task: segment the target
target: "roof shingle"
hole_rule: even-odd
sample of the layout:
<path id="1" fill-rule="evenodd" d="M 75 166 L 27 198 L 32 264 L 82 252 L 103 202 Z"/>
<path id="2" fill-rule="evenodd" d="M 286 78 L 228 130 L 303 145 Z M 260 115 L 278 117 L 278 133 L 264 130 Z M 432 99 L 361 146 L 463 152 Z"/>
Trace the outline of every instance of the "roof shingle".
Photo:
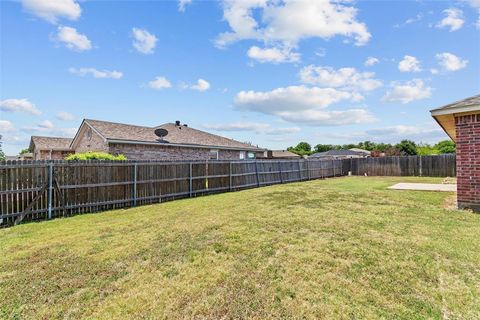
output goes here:
<path id="1" fill-rule="evenodd" d="M 30 147 L 33 147 L 32 143 L 33 145 L 34 143 L 36 149 L 43 150 L 70 150 L 70 145 L 73 139 L 69 138 L 54 137 L 36 136 L 32 136 L 31 139 L 31 143 Z"/>
<path id="2" fill-rule="evenodd" d="M 85 121 L 102 135 L 106 140 L 116 140 L 133 141 L 154 143 L 177 144 L 217 147 L 237 148 L 243 150 L 261 150 L 258 147 L 231 139 L 181 125 L 179 126 L 172 123 L 168 123 L 155 127 L 148 127 L 102 121 L 97 120 L 85 119 Z M 155 135 L 154 130 L 161 128 L 168 131 L 168 135 L 164 137 L 162 142 L 159 137 Z"/>
<path id="3" fill-rule="evenodd" d="M 450 109 L 464 108 L 466 107 L 475 106 L 479 106 L 480 104 L 480 94 L 465 99 L 448 104 L 439 108 L 438 108 L 431 110 L 432 112 L 437 111 L 443 110 L 446 111 Z"/>

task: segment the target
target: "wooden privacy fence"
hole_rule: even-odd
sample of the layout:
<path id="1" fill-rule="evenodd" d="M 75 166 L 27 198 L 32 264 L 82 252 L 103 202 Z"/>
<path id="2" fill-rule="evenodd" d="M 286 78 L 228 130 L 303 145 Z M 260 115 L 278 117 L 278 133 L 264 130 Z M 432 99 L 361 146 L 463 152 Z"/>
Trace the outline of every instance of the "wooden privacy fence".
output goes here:
<path id="1" fill-rule="evenodd" d="M 0 164 L 0 227 L 15 224 L 25 220 L 39 220 L 153 203 L 176 199 L 283 183 L 347 175 L 349 172 L 354 175 L 385 176 L 455 176 L 455 154 L 442 156 L 365 158 L 361 159 L 323 160 L 284 160 L 180 162 L 88 161 L 73 162 L 61 161 L 11 161 Z"/>
<path id="2" fill-rule="evenodd" d="M 10 161 L 0 165 L 0 226 L 9 226 L 27 220 L 41 220 L 107 210 L 160 202 L 175 199 L 282 183 L 346 175 L 349 169 L 342 160 L 315 160 L 273 161 L 262 161 L 155 162 L 109 161 L 85 161 L 77 162 L 55 161 Z"/>
<path id="3" fill-rule="evenodd" d="M 421 176 L 444 177 L 456 177 L 456 158 L 455 153 L 435 156 L 408 156 L 388 157 L 370 158 L 350 159 L 344 161 L 350 161 L 350 167 L 349 171 L 354 175 L 385 176 Z"/>

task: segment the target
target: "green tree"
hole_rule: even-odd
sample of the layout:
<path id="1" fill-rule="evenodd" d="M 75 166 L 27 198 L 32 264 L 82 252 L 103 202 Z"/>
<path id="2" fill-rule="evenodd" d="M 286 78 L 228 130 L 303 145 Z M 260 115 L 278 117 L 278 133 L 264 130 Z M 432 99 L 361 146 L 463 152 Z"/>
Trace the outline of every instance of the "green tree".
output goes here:
<path id="1" fill-rule="evenodd" d="M 305 142 L 300 142 L 295 148 L 298 150 L 308 152 L 312 151 L 311 150 L 311 145 L 309 143 Z"/>
<path id="2" fill-rule="evenodd" d="M 317 152 L 327 152 L 325 151 L 340 149 L 341 147 L 337 145 L 325 144 L 318 144 L 314 147 L 314 151 Z"/>
<path id="3" fill-rule="evenodd" d="M 435 155 L 439 154 L 439 150 L 435 147 L 425 143 L 424 144 L 420 143 L 422 144 L 418 144 L 416 148 L 417 154 L 422 156 L 425 155 Z"/>
<path id="4" fill-rule="evenodd" d="M 5 159 L 5 155 L 2 148 L 2 135 L 0 135 L 0 161 L 4 161 Z"/>
<path id="5" fill-rule="evenodd" d="M 286 149 L 289 151 L 295 153 L 302 156 L 311 154 L 311 146 L 309 143 L 305 142 L 300 142 L 294 147 L 290 147 Z"/>
<path id="6" fill-rule="evenodd" d="M 387 143 L 377 143 L 375 147 L 376 152 L 377 151 L 384 152 L 388 149 L 392 148 L 393 146 L 391 144 Z"/>
<path id="7" fill-rule="evenodd" d="M 22 149 L 19 154 L 20 155 L 22 155 L 26 153 L 29 153 L 31 151 L 27 148 L 23 149 Z"/>
<path id="8" fill-rule="evenodd" d="M 369 141 L 363 141 L 365 142 L 361 142 L 358 144 L 358 148 L 366 150 L 371 151 L 375 150 L 376 146 L 377 145 L 373 142 Z"/>
<path id="9" fill-rule="evenodd" d="M 399 149 L 402 155 L 416 155 L 417 153 L 417 148 L 416 143 L 410 140 L 402 140 L 402 141 L 395 146 L 395 147 Z"/>
<path id="10" fill-rule="evenodd" d="M 356 144 L 345 144 L 341 146 L 335 146 L 339 148 L 338 149 L 341 149 L 346 150 L 354 148 L 358 148 L 358 145 Z M 336 149 L 338 148 L 334 148 Z"/>
<path id="11" fill-rule="evenodd" d="M 444 154 L 451 153 L 455 153 L 456 151 L 456 144 L 451 140 L 445 140 L 438 142 L 435 146 L 436 149 L 438 149 L 439 153 Z"/>

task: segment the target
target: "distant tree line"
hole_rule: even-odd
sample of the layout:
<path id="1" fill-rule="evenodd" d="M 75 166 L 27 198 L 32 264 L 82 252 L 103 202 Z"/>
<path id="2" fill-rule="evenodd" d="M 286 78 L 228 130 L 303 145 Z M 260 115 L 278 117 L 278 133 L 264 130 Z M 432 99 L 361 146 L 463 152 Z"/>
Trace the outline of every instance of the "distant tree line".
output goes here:
<path id="1" fill-rule="evenodd" d="M 317 144 L 312 148 L 310 144 L 306 142 L 301 142 L 294 146 L 287 148 L 287 150 L 302 156 L 320 152 L 325 152 L 331 150 L 346 150 L 354 148 L 357 148 L 371 151 L 373 156 L 379 156 L 384 153 L 387 156 L 414 155 L 431 155 L 455 153 L 456 147 L 454 142 L 450 140 L 444 140 L 432 145 L 425 143 L 420 143 L 418 144 L 410 140 L 402 140 L 401 142 L 396 144 L 384 143 L 377 143 L 370 141 L 364 141 L 357 144 L 346 144 L 342 145 L 324 144 Z"/>

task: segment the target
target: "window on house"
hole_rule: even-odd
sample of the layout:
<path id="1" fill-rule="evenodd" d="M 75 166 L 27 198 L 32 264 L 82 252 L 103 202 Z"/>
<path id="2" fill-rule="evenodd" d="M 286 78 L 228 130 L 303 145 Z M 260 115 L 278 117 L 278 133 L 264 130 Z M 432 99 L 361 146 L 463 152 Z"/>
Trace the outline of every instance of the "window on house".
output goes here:
<path id="1" fill-rule="evenodd" d="M 86 137 L 89 142 L 92 138 L 92 129 L 90 128 L 88 128 L 86 132 Z"/>
<path id="2" fill-rule="evenodd" d="M 244 160 L 245 158 L 245 151 L 240 151 L 239 158 L 240 160 Z"/>
<path id="3" fill-rule="evenodd" d="M 253 152 L 248 152 L 247 154 L 247 158 L 250 159 L 254 159 L 256 158 L 256 154 Z"/>
<path id="4" fill-rule="evenodd" d="M 218 160 L 218 159 L 219 153 L 218 155 L 218 150 L 214 149 L 211 149 L 209 153 L 209 159 L 212 160 Z"/>

